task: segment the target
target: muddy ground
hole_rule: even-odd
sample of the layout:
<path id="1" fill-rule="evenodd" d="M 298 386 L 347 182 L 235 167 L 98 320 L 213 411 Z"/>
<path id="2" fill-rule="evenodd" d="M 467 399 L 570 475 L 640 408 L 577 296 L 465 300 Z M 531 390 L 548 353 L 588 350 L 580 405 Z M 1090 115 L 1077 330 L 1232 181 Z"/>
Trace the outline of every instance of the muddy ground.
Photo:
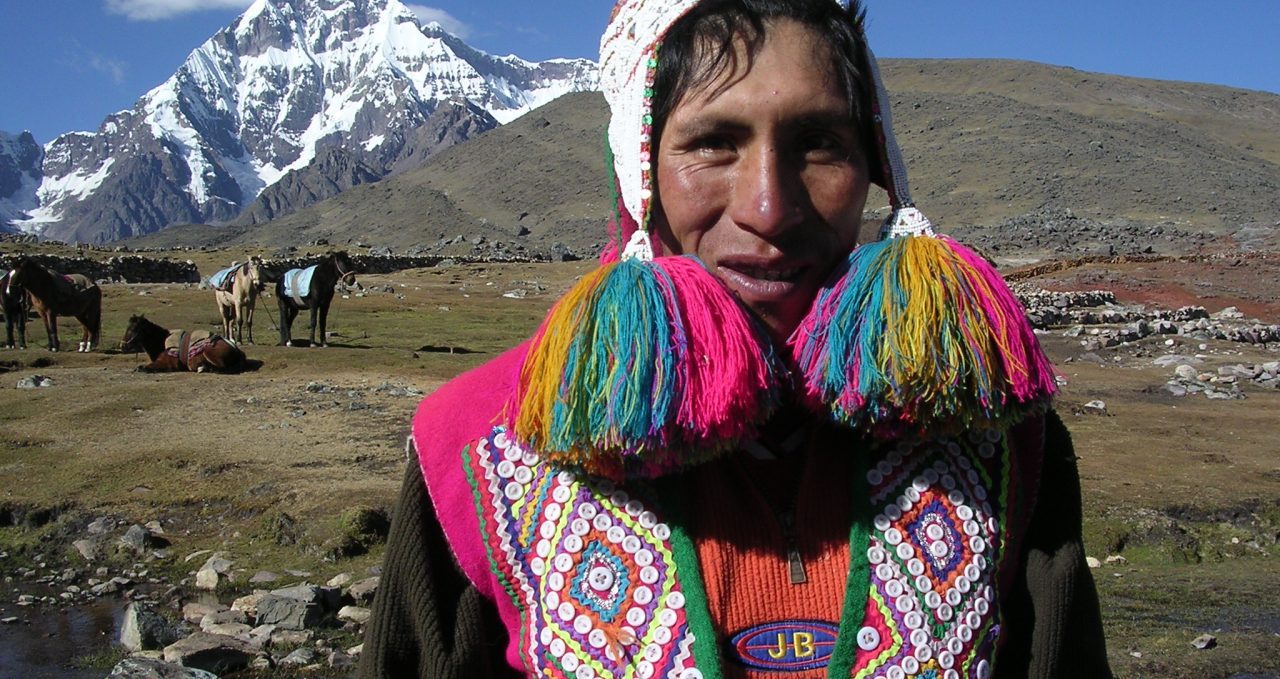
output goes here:
<path id="1" fill-rule="evenodd" d="M 194 566 L 182 558 L 203 548 L 226 551 L 242 578 L 226 592 L 247 591 L 246 578 L 259 570 L 304 569 L 317 582 L 344 571 L 362 577 L 379 564 L 380 546 L 363 555 L 343 554 L 341 514 L 355 507 L 391 508 L 403 472 L 409 419 L 420 397 L 453 376 L 492 357 L 532 331 L 550 304 L 589 264 L 465 265 L 362 277 L 363 293 L 334 301 L 329 348 L 278 348 L 273 323 L 278 316 L 273 298 L 262 299 L 248 355 L 262 365 L 240 376 L 135 373 L 145 357 L 115 352 L 129 314 L 141 313 L 169 327 L 210 328 L 217 322 L 211 292 L 181 285 L 104 285 L 104 352 L 49 354 L 37 322 L 30 327 L 30 349 L 0 352 L 0 522 L 0 618 L 55 615 L 54 606 L 15 607 L 24 585 L 18 571 L 87 566 L 70 545 L 96 517 L 110 516 L 128 524 L 159 520 L 172 546 L 145 565 L 167 583 L 190 584 Z M 1043 340 L 1069 381 L 1058 405 L 1077 441 L 1085 495 L 1087 553 L 1106 563 L 1093 571 L 1101 593 L 1112 664 L 1122 677 L 1275 677 L 1280 671 L 1280 573 L 1275 560 L 1280 523 L 1280 392 L 1245 385 L 1243 401 L 1173 396 L 1161 390 L 1173 369 L 1153 366 L 1154 358 L 1173 351 L 1203 355 L 1206 367 L 1280 360 L 1280 349 L 1216 342 L 1166 343 L 1164 337 L 1084 355 L 1079 340 L 1052 331 Z M 1274 259 L 1240 265 L 1198 266 L 1175 262 L 1076 267 L 1036 279 L 1051 289 L 1113 289 L 1121 300 L 1176 306 L 1198 302 L 1214 312 L 1231 304 L 1269 323 L 1280 322 L 1280 279 Z M 18 389 L 18 380 L 38 374 L 52 379 L 52 387 Z M 1190 643 L 1205 632 L 1216 637 L 1216 647 L 1199 651 Z M 78 655 L 111 658 L 106 641 Z M 291 540 L 280 540 L 281 514 L 293 522 Z M 1090 414 L 1084 403 L 1104 401 L 1106 415 Z M 63 320 L 63 337 L 75 339 L 75 323 Z"/>

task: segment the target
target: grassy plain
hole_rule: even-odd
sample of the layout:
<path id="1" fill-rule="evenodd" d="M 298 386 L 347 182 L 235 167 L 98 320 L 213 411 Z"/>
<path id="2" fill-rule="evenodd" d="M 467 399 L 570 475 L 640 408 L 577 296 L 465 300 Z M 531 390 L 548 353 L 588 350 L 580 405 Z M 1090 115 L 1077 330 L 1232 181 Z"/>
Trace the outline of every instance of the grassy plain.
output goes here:
<path id="1" fill-rule="evenodd" d="M 30 325 L 30 349 L 0 351 L 7 373 L 0 376 L 0 502 L 14 525 L 0 528 L 0 571 L 6 573 L 42 557 L 76 559 L 69 546 L 95 516 L 112 516 L 133 524 L 159 519 L 173 545 L 170 558 L 151 566 L 180 580 L 197 565 L 181 558 L 202 548 L 226 551 L 244 579 L 258 570 L 310 570 L 314 582 L 344 571 L 361 575 L 381 558 L 381 547 L 361 556 L 333 559 L 326 546 L 343 533 L 342 513 L 361 506 L 391 508 L 404 468 L 404 441 L 418 397 L 403 390 L 432 391 L 447 379 L 494 356 L 531 333 L 549 306 L 591 264 L 465 265 L 361 277 L 365 294 L 336 300 L 330 319 L 333 346 L 325 349 L 275 347 L 275 298 L 261 299 L 248 356 L 262 367 L 242 375 L 142 374 L 133 370 L 145 357 L 114 352 L 130 313 L 141 313 L 171 328 L 214 328 L 218 322 L 211 292 L 184 285 L 104 285 L 104 352 L 48 354 L 38 322 Z M 1166 396 L 1159 389 L 1172 370 L 1152 366 L 1150 358 L 1167 350 L 1161 343 L 1107 351 L 1102 364 L 1079 359 L 1076 340 L 1046 335 L 1047 347 L 1070 381 L 1059 406 L 1076 440 L 1084 486 L 1087 553 L 1125 558 L 1093 570 L 1101 595 L 1112 663 L 1122 677 L 1219 677 L 1276 676 L 1280 671 L 1280 572 L 1274 557 L 1280 524 L 1280 391 L 1246 388 L 1248 400 L 1224 401 Z M 1203 352 L 1209 366 L 1277 360 L 1274 350 L 1235 355 L 1239 346 L 1213 343 Z M 204 274 L 244 253 L 192 253 Z M 16 382 L 35 373 L 53 378 L 52 387 L 18 390 Z M 1074 414 L 1095 398 L 1107 402 L 1107 416 Z M 1198 651 L 1190 642 L 1204 632 L 1216 635 L 1217 647 Z M 296 543 L 279 540 L 282 513 L 293 522 Z M 74 330 L 74 321 L 62 321 L 64 338 Z"/>

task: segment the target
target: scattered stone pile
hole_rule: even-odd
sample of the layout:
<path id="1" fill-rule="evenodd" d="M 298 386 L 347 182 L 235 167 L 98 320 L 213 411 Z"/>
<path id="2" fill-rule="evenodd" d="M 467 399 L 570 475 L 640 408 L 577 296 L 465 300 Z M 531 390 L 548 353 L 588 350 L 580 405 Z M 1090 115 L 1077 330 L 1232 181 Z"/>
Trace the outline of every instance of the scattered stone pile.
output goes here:
<path id="1" fill-rule="evenodd" d="M 1245 319 L 1244 314 L 1232 306 L 1212 315 L 1202 306 L 1188 306 L 1173 310 L 1151 310 L 1141 306 L 1118 305 L 1113 292 L 1098 290 L 1092 291 L 1054 292 L 1020 284 L 1013 287 L 1034 327 L 1041 330 L 1070 326 L 1064 333 L 1071 337 L 1086 336 L 1080 343 L 1089 351 L 1135 342 L 1154 335 L 1178 335 L 1199 340 L 1222 340 L 1252 344 L 1263 344 L 1280 341 L 1280 324 L 1264 324 L 1255 319 Z M 1116 328 L 1085 327 L 1120 325 Z"/>
<path id="2" fill-rule="evenodd" d="M 247 667 L 265 670 L 282 666 L 304 671 L 352 668 L 362 648 L 331 640 L 361 635 L 370 615 L 369 608 L 380 581 L 376 567 L 363 579 L 344 572 L 319 585 L 310 582 L 310 572 L 289 570 L 281 574 L 240 569 L 227 554 L 202 550 L 188 555 L 177 563 L 191 563 L 191 578 L 174 584 L 167 576 L 175 560 L 161 521 L 133 524 L 110 517 L 99 517 L 88 523 L 65 553 L 35 553 L 29 564 L 13 568 L 3 580 L 7 586 L 22 585 L 26 592 L 13 600 L 19 610 L 83 605 L 101 597 L 121 598 L 127 604 L 118 642 L 132 656 L 115 667 L 110 677 L 192 677 L 218 676 Z M 292 580 L 293 585 L 255 590 L 228 603 L 215 597 L 229 583 L 259 587 Z M 25 516 L 11 506 L 1 518 L 4 525 L 41 524 L 53 520 L 53 516 Z M 191 585 L 206 592 L 193 600 L 186 593 Z M 0 622 L 21 625 L 23 616 L 9 616 Z M 403 388 L 384 383 L 379 389 L 390 391 Z M 10 556 L 0 551 L 0 562 Z"/>
<path id="3" fill-rule="evenodd" d="M 177 666 L 221 674 L 248 667 L 259 670 L 283 667 L 302 671 L 353 667 L 361 651 L 361 646 L 339 649 L 315 633 L 322 628 L 340 627 L 357 632 L 368 620 L 370 603 L 380 580 L 376 576 L 357 581 L 344 572 L 320 586 L 307 582 L 271 590 L 256 590 L 225 605 L 220 603 L 188 602 L 181 606 L 181 620 L 173 620 L 148 604 L 134 603 L 127 608 L 119 643 L 134 655 L 115 669 L 123 675 L 124 665 L 144 661 L 151 670 L 164 669 L 162 665 Z M 202 572 L 215 560 L 227 562 L 220 554 L 207 560 Z"/>
<path id="4" fill-rule="evenodd" d="M 1280 389 L 1280 360 L 1259 364 L 1241 364 L 1222 366 L 1213 371 L 1201 371 L 1195 367 L 1202 360 L 1192 357 L 1169 355 L 1157 360 L 1156 365 L 1176 364 L 1174 375 L 1163 387 L 1166 392 L 1178 397 L 1200 394 L 1212 400 L 1243 399 L 1247 397 L 1240 388 L 1240 383 L 1252 383 L 1263 388 Z"/>

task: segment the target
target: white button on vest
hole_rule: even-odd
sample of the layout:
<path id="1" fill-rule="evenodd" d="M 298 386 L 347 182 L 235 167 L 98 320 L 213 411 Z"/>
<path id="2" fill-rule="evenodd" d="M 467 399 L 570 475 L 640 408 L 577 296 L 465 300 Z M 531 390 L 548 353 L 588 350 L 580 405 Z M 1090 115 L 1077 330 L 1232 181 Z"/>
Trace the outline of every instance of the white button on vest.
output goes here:
<path id="1" fill-rule="evenodd" d="M 881 639 L 879 631 L 873 627 L 867 626 L 860 629 L 857 635 L 857 641 L 859 648 L 865 651 L 872 651 L 878 648 Z"/>
<path id="2" fill-rule="evenodd" d="M 987 660 L 983 660 L 978 663 L 976 675 L 979 679 L 989 679 L 991 675 L 991 671 L 990 666 Z"/>

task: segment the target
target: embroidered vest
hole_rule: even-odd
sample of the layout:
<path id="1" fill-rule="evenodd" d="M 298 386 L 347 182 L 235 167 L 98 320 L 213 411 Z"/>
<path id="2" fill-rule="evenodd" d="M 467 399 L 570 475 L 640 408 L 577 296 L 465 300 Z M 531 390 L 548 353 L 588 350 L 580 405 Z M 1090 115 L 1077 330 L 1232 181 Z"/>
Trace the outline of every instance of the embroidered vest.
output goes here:
<path id="1" fill-rule="evenodd" d="M 493 575 L 519 613 L 519 629 L 509 629 L 530 677 L 711 679 L 720 677 L 722 663 L 729 662 L 785 676 L 788 671 L 826 667 L 827 677 L 955 679 L 990 676 L 1000 634 L 1000 596 L 1020 567 L 1018 538 L 1025 529 L 1038 483 L 1039 461 L 1016 465 L 1008 439 L 995 431 L 974 432 L 952 439 L 877 447 L 853 480 L 855 502 L 869 502 L 850 531 L 850 573 L 842 621 L 801 630 L 782 624 L 753 639 L 718 639 L 710 621 L 696 551 L 678 520 L 678 498 L 667 497 L 658 483 L 615 484 L 552 468 L 512 442 L 501 426 L 462 453 Z M 1031 454 L 1040 455 L 1039 419 Z"/>

